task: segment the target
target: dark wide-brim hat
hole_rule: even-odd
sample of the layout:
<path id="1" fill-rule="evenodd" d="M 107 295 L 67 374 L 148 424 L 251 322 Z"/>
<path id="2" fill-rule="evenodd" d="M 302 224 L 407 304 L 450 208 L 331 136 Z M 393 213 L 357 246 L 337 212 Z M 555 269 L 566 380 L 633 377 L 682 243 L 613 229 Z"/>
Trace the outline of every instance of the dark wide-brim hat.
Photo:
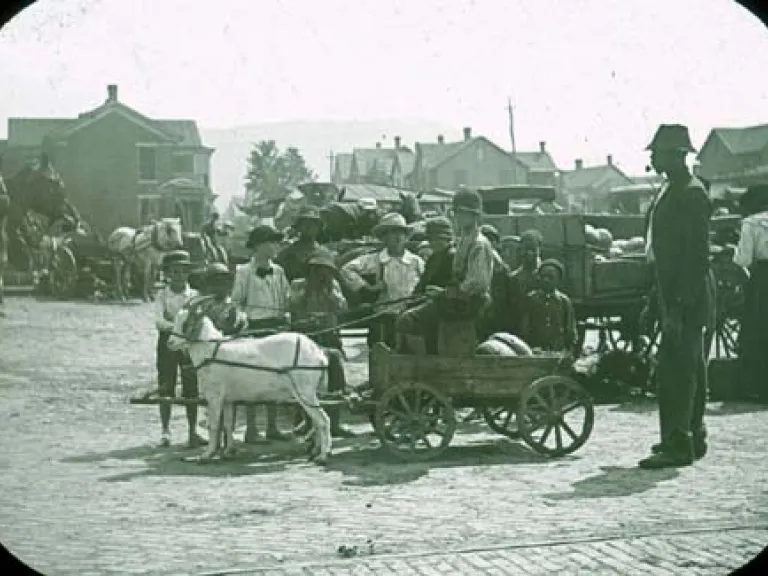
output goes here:
<path id="1" fill-rule="evenodd" d="M 162 260 L 162 268 L 168 269 L 173 267 L 186 269 L 190 268 L 192 264 L 189 253 L 184 250 L 174 250 L 165 254 Z"/>
<path id="2" fill-rule="evenodd" d="M 318 250 L 309 256 L 306 262 L 307 266 L 316 267 L 323 267 L 336 272 L 338 271 L 333 255 L 323 250 Z"/>
<path id="3" fill-rule="evenodd" d="M 303 222 L 314 222 L 318 224 L 322 222 L 320 212 L 317 207 L 311 206 L 302 207 L 295 219 L 294 226 L 299 226 Z"/>
<path id="4" fill-rule="evenodd" d="M 539 266 L 538 270 L 541 271 L 546 268 L 550 268 L 554 269 L 558 272 L 560 279 L 564 278 L 565 270 L 563 264 L 559 260 L 550 258 L 542 261 Z"/>
<path id="5" fill-rule="evenodd" d="M 768 209 L 768 184 L 761 184 L 748 187 L 746 191 L 738 201 L 739 209 L 743 216 L 747 216 Z"/>
<path id="6" fill-rule="evenodd" d="M 469 190 L 460 190 L 454 194 L 452 202 L 452 208 L 454 212 L 467 212 L 475 214 L 482 214 L 482 198 L 477 192 Z"/>
<path id="7" fill-rule="evenodd" d="M 284 236 L 281 232 L 277 231 L 273 226 L 267 225 L 259 225 L 252 229 L 244 246 L 248 249 L 255 249 L 258 245 L 269 242 L 279 242 L 283 240 Z"/>
<path id="8" fill-rule="evenodd" d="M 234 275 L 230 269 L 223 263 L 217 262 L 208 265 L 205 270 L 205 282 L 222 281 L 226 281 L 231 280 Z"/>
<path id="9" fill-rule="evenodd" d="M 453 227 L 449 219 L 442 216 L 431 218 L 426 221 L 425 230 L 425 235 L 430 239 L 436 239 L 453 240 Z"/>
<path id="10" fill-rule="evenodd" d="M 383 216 L 378 224 L 373 228 L 372 232 L 375 236 L 379 237 L 391 231 L 401 231 L 408 234 L 412 231 L 412 227 L 408 225 L 405 219 L 401 214 L 395 213 L 388 213 Z"/>
<path id="11" fill-rule="evenodd" d="M 692 144 L 688 128 L 680 124 L 661 124 L 657 130 L 652 140 L 645 149 L 648 151 L 678 151 L 695 153 L 696 151 Z"/>

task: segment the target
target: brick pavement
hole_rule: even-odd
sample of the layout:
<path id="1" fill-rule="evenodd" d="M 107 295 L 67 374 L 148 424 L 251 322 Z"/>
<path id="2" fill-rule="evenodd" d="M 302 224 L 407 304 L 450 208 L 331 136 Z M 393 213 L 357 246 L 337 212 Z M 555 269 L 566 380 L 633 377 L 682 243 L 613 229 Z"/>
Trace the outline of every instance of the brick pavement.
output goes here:
<path id="1" fill-rule="evenodd" d="M 494 547 L 564 539 L 615 538 L 638 532 L 657 533 L 729 524 L 747 526 L 768 524 L 768 487 L 764 463 L 768 418 L 757 406 L 710 405 L 711 454 L 695 466 L 677 471 L 640 471 L 633 466 L 656 438 L 657 418 L 652 405 L 598 407 L 593 437 L 577 454 L 558 460 L 539 458 L 520 444 L 492 437 L 479 423 L 461 426 L 453 445 L 439 461 L 428 464 L 402 464 L 389 461 L 375 449 L 371 435 L 338 443 L 328 471 L 303 462 L 300 448 L 290 445 L 256 447 L 232 463 L 203 466 L 180 461 L 194 453 L 179 446 L 166 451 L 155 447 L 159 434 L 156 409 L 127 405 L 127 397 L 154 381 L 154 338 L 150 307 L 38 302 L 24 298 L 8 298 L 5 318 L 0 320 L 0 416 L 4 433 L 0 437 L 0 540 L 19 557 L 45 573 L 191 573 L 257 566 L 278 568 L 289 564 L 338 561 L 337 547 L 375 545 L 371 562 L 386 555 Z M 729 562 L 746 562 L 756 549 L 753 541 L 763 532 L 728 532 L 735 554 Z M 695 560 L 697 544 L 688 541 L 658 547 L 667 562 L 677 554 Z M 185 433 L 183 410 L 174 410 L 173 432 L 180 441 Z M 575 545 L 575 561 L 587 562 L 592 544 Z M 543 553 L 497 550 L 490 554 L 517 554 L 550 557 Z M 440 573 L 453 559 L 437 560 L 432 572 Z M 723 556 L 707 543 L 711 563 Z M 350 367 L 355 378 L 362 375 L 364 364 Z M 656 544 L 643 547 L 649 555 Z"/>

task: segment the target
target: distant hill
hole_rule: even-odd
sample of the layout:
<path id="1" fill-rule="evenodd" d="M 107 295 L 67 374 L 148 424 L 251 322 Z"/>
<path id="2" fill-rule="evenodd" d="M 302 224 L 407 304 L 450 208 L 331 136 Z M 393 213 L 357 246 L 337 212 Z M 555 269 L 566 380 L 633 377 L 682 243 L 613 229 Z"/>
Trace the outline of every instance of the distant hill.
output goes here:
<path id="1" fill-rule="evenodd" d="M 446 141 L 461 139 L 461 127 L 451 128 L 436 123 L 424 121 L 390 120 L 369 121 L 305 121 L 270 123 L 224 129 L 200 129 L 204 144 L 217 149 L 212 157 L 211 176 L 213 191 L 220 196 L 216 205 L 223 211 L 234 196 L 243 194 L 246 169 L 246 159 L 254 142 L 273 139 L 281 150 L 293 145 L 300 150 L 310 167 L 317 173 L 320 180 L 330 180 L 330 166 L 329 153 L 348 153 L 355 147 L 374 147 L 377 141 L 384 147 L 391 147 L 395 136 L 400 136 L 402 145 L 413 148 L 415 141 L 435 142 L 439 134 L 444 134 Z"/>

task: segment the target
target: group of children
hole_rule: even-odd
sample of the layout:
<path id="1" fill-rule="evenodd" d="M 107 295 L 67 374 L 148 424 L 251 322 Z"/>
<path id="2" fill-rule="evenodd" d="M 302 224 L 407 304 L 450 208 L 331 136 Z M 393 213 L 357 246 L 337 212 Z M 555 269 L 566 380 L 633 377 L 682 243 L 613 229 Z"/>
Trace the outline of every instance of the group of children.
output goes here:
<path id="1" fill-rule="evenodd" d="M 506 266 L 497 251 L 498 235 L 493 228 L 480 226 L 482 203 L 476 192 L 460 191 L 453 198 L 453 214 L 459 239 L 454 237 L 454 226 L 446 216 L 431 219 L 425 224 L 431 252 L 426 261 L 406 248 L 410 228 L 399 214 L 386 214 L 374 231 L 383 241 L 385 247 L 377 253 L 362 255 L 337 270 L 333 256 L 315 241 L 321 228 L 320 216 L 314 208 L 303 209 L 294 225 L 300 237 L 278 254 L 283 235 L 270 226 L 258 226 L 251 231 L 246 246 L 252 253 L 252 259 L 232 273 L 221 263 L 208 267 L 202 291 L 214 297 L 207 306 L 207 315 L 225 336 L 246 330 L 293 330 L 307 333 L 329 352 L 329 391 L 344 390 L 345 383 L 338 315 L 348 307 L 342 286 L 352 292 L 368 291 L 375 294 L 379 315 L 369 330 L 369 344 L 381 339 L 412 353 L 436 353 L 436 332 L 439 321 L 446 318 L 475 319 L 480 337 L 503 330 L 520 336 L 534 349 L 573 352 L 577 339 L 575 318 L 570 300 L 558 288 L 565 272 L 557 260 L 541 260 L 541 235 L 531 230 L 521 236 L 521 265 L 513 271 Z M 178 251 L 165 255 L 164 268 L 169 282 L 157 297 L 157 365 L 160 396 L 174 396 L 178 370 L 180 370 L 184 398 L 198 397 L 196 374 L 182 354 L 166 348 L 175 315 L 197 294 L 187 283 L 190 261 L 188 253 Z M 186 405 L 190 447 L 206 443 L 196 432 L 197 406 Z M 281 440 L 287 437 L 277 429 L 275 406 L 268 406 L 266 439 Z M 254 407 L 247 408 L 246 444 L 259 441 Z M 170 445 L 170 405 L 160 405 L 163 445 Z M 349 437 L 353 434 L 341 426 L 337 409 L 329 411 L 333 436 Z M 425 302 L 409 310 L 405 299 L 419 295 L 426 296 Z"/>

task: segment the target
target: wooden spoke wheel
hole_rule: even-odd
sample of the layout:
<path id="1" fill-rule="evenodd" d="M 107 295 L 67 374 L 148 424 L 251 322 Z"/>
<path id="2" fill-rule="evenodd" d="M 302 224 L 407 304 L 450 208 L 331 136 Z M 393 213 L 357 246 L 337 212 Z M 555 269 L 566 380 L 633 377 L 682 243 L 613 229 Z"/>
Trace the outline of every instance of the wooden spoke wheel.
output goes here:
<path id="1" fill-rule="evenodd" d="M 550 375 L 538 379 L 524 389 L 521 394 L 517 417 L 519 431 L 522 438 L 537 452 L 551 456 L 562 456 L 572 453 L 582 446 L 590 436 L 594 423 L 594 408 L 591 398 L 579 384 L 567 377 L 556 375 Z"/>
<path id="2" fill-rule="evenodd" d="M 446 450 L 453 436 L 456 426 L 455 414 L 449 399 L 432 387 L 418 383 L 397 385 L 387 390 L 378 401 L 374 416 L 374 428 L 383 448 L 397 457 L 407 461 L 424 461 L 437 457 Z"/>
<path id="3" fill-rule="evenodd" d="M 495 432 L 511 439 L 518 439 L 520 436 L 516 421 L 517 409 L 516 405 L 503 406 L 483 408 L 482 412 L 487 425 Z"/>
<path id="4" fill-rule="evenodd" d="M 720 259 L 714 261 L 712 267 L 716 282 L 716 312 L 717 316 L 713 338 L 715 356 L 719 358 L 734 358 L 738 353 L 737 349 L 740 325 L 739 320 L 743 310 L 745 295 L 745 286 L 748 281 L 748 277 L 744 270 L 729 259 Z M 711 353 L 711 349 L 706 352 Z"/>
<path id="5" fill-rule="evenodd" d="M 66 246 L 61 246 L 54 254 L 51 261 L 51 269 L 49 281 L 50 289 L 53 296 L 59 299 L 67 299 L 73 297 L 77 284 L 79 274 L 75 258 L 70 248 Z"/>

